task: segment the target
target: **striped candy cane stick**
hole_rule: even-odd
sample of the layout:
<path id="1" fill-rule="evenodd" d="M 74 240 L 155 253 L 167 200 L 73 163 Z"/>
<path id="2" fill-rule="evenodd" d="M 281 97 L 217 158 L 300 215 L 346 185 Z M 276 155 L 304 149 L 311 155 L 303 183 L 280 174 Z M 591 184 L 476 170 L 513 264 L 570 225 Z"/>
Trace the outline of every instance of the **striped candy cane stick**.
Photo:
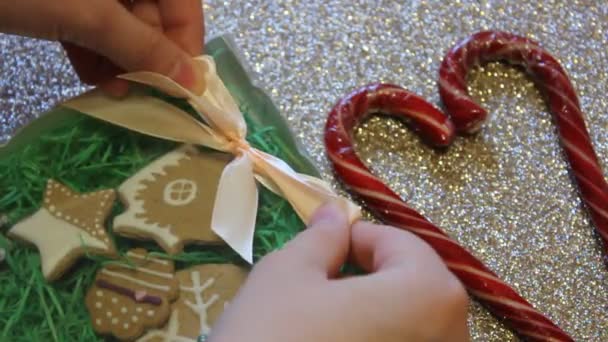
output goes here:
<path id="1" fill-rule="evenodd" d="M 590 214 L 597 232 L 603 241 L 604 249 L 608 247 L 608 186 L 588 134 L 577 96 L 567 74 L 556 59 L 532 40 L 503 32 L 487 31 L 475 34 L 461 42 L 448 52 L 440 67 L 439 76 L 439 91 L 447 111 L 459 132 L 472 133 L 479 129 L 487 115 L 486 111 L 469 97 L 466 88 L 466 75 L 470 68 L 489 61 L 503 60 L 523 67 L 532 77 L 544 96 L 557 125 L 562 147 L 571 166 L 571 170 L 580 191 L 581 196 Z"/>
<path id="2" fill-rule="evenodd" d="M 451 121 L 438 110 L 421 98 L 397 86 L 382 84 L 375 84 L 357 90 L 338 102 L 329 114 L 325 132 L 325 142 L 328 154 L 337 175 L 352 193 L 356 195 L 374 215 L 386 223 L 413 232 L 432 246 L 442 258 L 448 267 L 464 284 L 470 293 L 482 303 L 496 316 L 501 319 L 523 338 L 532 341 L 573 341 L 570 337 L 519 295 L 471 254 L 425 218 L 407 205 L 403 200 L 380 180 L 373 175 L 358 157 L 354 149 L 352 135 L 354 127 L 369 113 L 380 112 L 407 119 L 430 143 L 441 146 L 449 145 L 455 132 Z"/>

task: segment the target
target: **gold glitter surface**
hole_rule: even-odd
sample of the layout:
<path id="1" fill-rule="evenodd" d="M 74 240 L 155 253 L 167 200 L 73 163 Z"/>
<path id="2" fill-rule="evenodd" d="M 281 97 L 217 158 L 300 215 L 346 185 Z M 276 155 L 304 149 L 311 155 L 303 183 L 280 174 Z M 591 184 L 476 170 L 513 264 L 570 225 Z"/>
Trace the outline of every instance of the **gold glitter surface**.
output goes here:
<path id="1" fill-rule="evenodd" d="M 371 118 L 357 130 L 358 152 L 372 169 L 415 207 L 459 241 L 578 341 L 608 341 L 608 272 L 603 265 L 599 245 L 568 172 L 568 167 L 560 149 L 552 119 L 533 83 L 518 70 L 494 62 L 470 74 L 470 92 L 491 112 L 492 118 L 478 135 L 459 139 L 446 151 L 436 151 L 422 144 L 415 135 L 399 122 L 385 118 Z M 226 33 L 232 34 L 260 86 L 269 92 L 327 179 L 333 179 L 323 150 L 322 135 L 326 114 L 337 99 L 362 84 L 381 81 L 399 84 L 439 105 L 436 83 L 439 64 L 447 50 L 459 40 L 479 30 L 498 29 L 534 38 L 561 61 L 578 91 L 591 136 L 606 175 L 608 160 L 608 4 L 604 1 L 453 1 L 449 6 L 442 1 L 207 1 L 205 8 L 209 36 Z M 5 139 L 19 126 L 58 101 L 83 91 L 56 44 L 0 35 L 0 49 L 4 52 L 0 64 L 0 140 Z M 510 341 L 516 338 L 478 304 L 473 304 L 470 317 L 471 333 L 474 341 Z"/>

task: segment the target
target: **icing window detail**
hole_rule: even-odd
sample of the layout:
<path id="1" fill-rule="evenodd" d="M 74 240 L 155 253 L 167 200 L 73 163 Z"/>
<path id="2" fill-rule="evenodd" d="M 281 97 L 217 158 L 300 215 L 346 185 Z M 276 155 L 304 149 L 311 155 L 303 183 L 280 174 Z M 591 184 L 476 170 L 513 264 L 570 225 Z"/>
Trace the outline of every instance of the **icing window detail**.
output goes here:
<path id="1" fill-rule="evenodd" d="M 198 188 L 196 183 L 192 180 L 186 179 L 180 178 L 182 179 L 177 179 L 170 182 L 165 186 L 163 194 L 163 198 L 164 202 L 172 206 L 181 206 L 186 205 L 193 201 L 196 197 Z"/>

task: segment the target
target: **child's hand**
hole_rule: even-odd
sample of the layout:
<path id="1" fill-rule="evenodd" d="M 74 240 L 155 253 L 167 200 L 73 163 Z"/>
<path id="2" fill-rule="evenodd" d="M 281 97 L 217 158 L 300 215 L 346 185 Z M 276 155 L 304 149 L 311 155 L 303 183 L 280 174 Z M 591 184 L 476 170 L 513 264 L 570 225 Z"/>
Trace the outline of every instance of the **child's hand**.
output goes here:
<path id="1" fill-rule="evenodd" d="M 468 301 L 466 293 L 459 281 L 451 274 L 431 247 L 410 233 L 391 227 L 359 222 L 349 228 L 345 217 L 338 208 L 331 204 L 318 211 L 310 227 L 280 250 L 265 257 L 256 265 L 245 285 L 216 325 L 211 335 L 210 342 L 250 341 L 255 342 L 320 342 L 465 341 L 469 338 L 466 323 Z M 340 278 L 337 271 L 350 255 L 352 260 L 369 272 L 369 275 Z"/>
<path id="2" fill-rule="evenodd" d="M 118 95 L 126 93 L 128 85 L 125 81 L 114 79 L 118 72 L 144 70 L 158 72 L 168 76 L 184 86 L 197 91 L 202 91 L 203 84 L 198 84 L 202 78 L 197 76 L 201 71 L 192 63 L 190 56 L 202 53 L 204 25 L 201 0 L 138 0 L 134 1 L 102 0 L 20 0 L 18 1 L 0 1 L 0 31 L 39 38 L 62 41 L 75 70 L 83 81 L 90 84 L 101 85 L 110 92 Z"/>

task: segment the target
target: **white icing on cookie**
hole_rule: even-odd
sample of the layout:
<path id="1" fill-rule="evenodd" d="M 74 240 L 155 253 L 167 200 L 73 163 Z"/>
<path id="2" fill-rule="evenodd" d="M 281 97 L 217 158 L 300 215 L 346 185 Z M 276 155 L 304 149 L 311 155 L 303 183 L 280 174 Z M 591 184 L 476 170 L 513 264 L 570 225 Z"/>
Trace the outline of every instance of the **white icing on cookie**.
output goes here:
<path id="1" fill-rule="evenodd" d="M 109 276 L 129 281 L 136 284 L 148 287 L 154 289 L 167 292 L 171 289 L 169 286 L 155 284 L 139 279 L 126 275 L 121 273 L 108 270 L 104 268 L 100 272 Z"/>
<path id="2" fill-rule="evenodd" d="M 174 310 L 172 313 L 168 323 L 166 327 L 166 331 L 157 329 L 149 331 L 148 333 L 141 338 L 136 341 L 140 342 L 144 342 L 153 340 L 157 340 L 159 337 L 162 341 L 181 342 L 196 342 L 197 340 L 182 336 L 178 335 L 179 326 L 179 322 L 178 311 Z"/>
<path id="3" fill-rule="evenodd" d="M 186 205 L 193 201 L 198 194 L 198 189 L 197 185 L 194 181 L 187 179 L 180 178 L 172 181 L 166 184 L 163 191 L 163 201 L 167 204 L 173 206 L 181 206 Z"/>
<path id="4" fill-rule="evenodd" d="M 183 291 L 189 292 L 195 297 L 195 304 L 190 301 L 185 301 L 185 303 L 199 318 L 199 325 L 201 328 L 201 333 L 208 334 L 211 329 L 207 321 L 207 315 L 208 317 L 207 309 L 220 299 L 218 294 L 214 294 L 205 302 L 202 295 L 204 291 L 213 286 L 216 278 L 208 278 L 201 286 L 200 281 L 200 273 L 197 271 L 192 271 L 191 273 L 192 287 L 184 286 L 180 286 L 180 290 Z"/>
<path id="5" fill-rule="evenodd" d="M 115 266 L 128 269 L 135 269 L 140 272 L 145 273 L 156 276 L 168 279 L 171 279 L 175 276 L 171 273 L 159 271 L 139 266 L 135 267 L 133 267 L 127 264 L 121 264 L 118 263 L 113 265 Z"/>
<path id="6" fill-rule="evenodd" d="M 187 294 L 193 297 L 194 301 L 183 299 L 183 303 L 187 306 L 187 309 L 180 306 L 174 307 L 169 321 L 163 329 L 152 330 L 137 341 L 141 342 L 162 340 L 162 341 L 185 342 L 197 342 L 196 337 L 180 336 L 180 324 L 184 324 L 179 320 L 180 314 L 184 315 L 183 310 L 191 310 L 199 320 L 199 335 L 208 335 L 211 330 L 208 321 L 208 309 L 220 300 L 219 294 L 211 294 L 206 302 L 202 294 L 213 287 L 216 281 L 215 278 L 208 278 L 201 285 L 201 273 L 197 270 L 189 271 L 190 286 L 184 285 L 180 281 L 180 289 L 182 297 Z M 183 297 L 187 299 L 192 297 Z"/>
<path id="7" fill-rule="evenodd" d="M 129 257 L 136 258 L 141 260 L 145 260 L 145 261 L 157 263 L 163 265 L 170 265 L 169 261 L 156 258 L 150 258 L 140 254 L 136 253 L 135 253 L 132 251 L 128 251 L 126 255 Z"/>
<path id="8" fill-rule="evenodd" d="M 153 237 L 160 239 L 170 247 L 176 246 L 179 242 L 179 238 L 171 232 L 171 225 L 163 226 L 153 222 L 148 222 L 140 217 L 145 212 L 144 207 L 144 201 L 137 196 L 138 192 L 145 189 L 144 181 L 153 181 L 155 178 L 155 174 L 165 175 L 164 167 L 178 165 L 183 158 L 187 158 L 186 152 L 195 148 L 186 144 L 186 147 L 177 149 L 166 154 L 162 157 L 154 161 L 131 177 L 118 188 L 120 194 L 124 197 L 128 204 L 128 209 L 123 213 L 115 217 L 114 222 L 115 231 L 119 233 L 127 233 L 132 229 L 146 233 Z"/>
<path id="9" fill-rule="evenodd" d="M 114 190 L 106 190 L 99 192 L 95 192 L 96 196 L 86 200 L 82 199 L 86 196 L 77 193 L 53 180 L 48 180 L 42 206 L 37 212 L 13 226 L 7 234 L 12 237 L 17 237 L 35 244 L 40 252 L 42 270 L 46 280 L 54 280 L 62 274 L 75 262 L 77 258 L 85 254 L 85 247 L 90 254 L 102 254 L 111 255 L 115 253 L 114 246 L 104 239 L 100 239 L 97 235 L 106 236 L 106 232 L 102 226 L 95 228 L 85 224 L 77 224 L 73 222 L 74 215 L 86 216 L 92 214 L 88 211 L 100 209 L 100 220 L 111 207 L 111 201 L 100 201 L 100 193 L 109 196 L 114 194 Z"/>
<path id="10" fill-rule="evenodd" d="M 83 245 L 101 250 L 106 250 L 109 246 L 107 244 L 74 225 L 59 219 L 44 208 L 40 208 L 35 214 L 13 226 L 9 234 L 33 243 L 38 247 L 41 257 L 41 265 L 44 276 L 48 279 L 64 261 L 67 255 L 74 250 L 81 249 Z M 51 234 L 40 234 L 40 227 L 44 227 L 46 231 L 53 233 Z"/>

